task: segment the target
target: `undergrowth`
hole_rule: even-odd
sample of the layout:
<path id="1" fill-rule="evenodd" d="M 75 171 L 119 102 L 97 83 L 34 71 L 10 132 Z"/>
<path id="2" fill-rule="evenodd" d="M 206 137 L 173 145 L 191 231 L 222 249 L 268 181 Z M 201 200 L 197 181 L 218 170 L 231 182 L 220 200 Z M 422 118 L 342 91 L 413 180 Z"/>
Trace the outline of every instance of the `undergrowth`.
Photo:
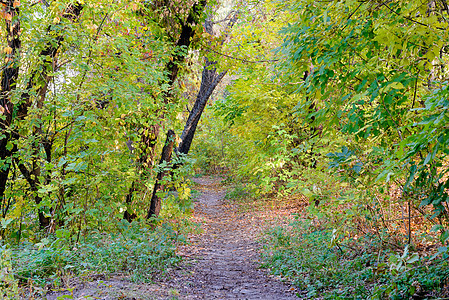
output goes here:
<path id="1" fill-rule="evenodd" d="M 278 275 L 290 281 L 302 291 L 297 296 L 310 299 L 436 299 L 449 279 L 449 267 L 446 255 L 431 258 L 427 257 L 420 257 L 406 247 L 401 253 L 375 243 L 376 239 L 372 237 L 358 240 L 357 244 L 347 242 L 335 243 L 336 236 L 334 231 L 312 225 L 311 220 L 301 220 L 297 219 L 287 227 L 275 227 L 270 229 L 265 236 L 263 257 L 263 267 L 269 268 L 273 274 Z"/>
<path id="2" fill-rule="evenodd" d="M 245 186 L 241 184 L 238 183 L 234 185 L 232 189 L 230 189 L 226 192 L 225 199 L 229 200 L 240 201 L 244 200 L 249 198 L 251 194 L 250 194 Z"/>
<path id="3" fill-rule="evenodd" d="M 6 299 L 12 299 L 19 295 L 17 287 L 21 285 L 32 286 L 38 286 L 43 292 L 47 289 L 62 286 L 64 278 L 75 276 L 88 276 L 92 274 L 121 274 L 136 282 L 149 282 L 165 274 L 170 267 L 177 264 L 181 259 L 175 253 L 177 244 L 185 242 L 184 234 L 178 229 L 189 230 L 185 223 L 178 227 L 171 223 L 165 223 L 155 229 L 146 224 L 135 222 L 129 223 L 123 220 L 117 224 L 116 233 L 92 231 L 77 242 L 67 229 L 59 229 L 53 234 L 43 239 L 38 244 L 24 243 L 17 247 L 0 247 L 0 264 L 3 268 L 0 272 L 0 282 Z"/>

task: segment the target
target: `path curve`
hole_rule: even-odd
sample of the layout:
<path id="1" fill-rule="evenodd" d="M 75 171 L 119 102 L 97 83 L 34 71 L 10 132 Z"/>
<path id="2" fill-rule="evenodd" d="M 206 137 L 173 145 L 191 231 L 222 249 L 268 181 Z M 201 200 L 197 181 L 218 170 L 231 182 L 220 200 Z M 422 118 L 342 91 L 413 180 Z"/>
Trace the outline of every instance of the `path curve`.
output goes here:
<path id="1" fill-rule="evenodd" d="M 174 271 L 170 284 L 179 291 L 179 299 L 270 299 L 277 300 L 298 299 L 294 294 L 294 288 L 281 282 L 276 278 L 268 274 L 266 270 L 259 269 L 259 252 L 260 246 L 257 241 L 265 218 L 252 212 L 246 213 L 237 212 L 237 206 L 226 203 L 224 199 L 226 189 L 220 184 L 222 179 L 211 177 L 194 178 L 198 188 L 201 192 L 195 205 L 194 217 L 202 223 L 202 234 L 189 237 L 192 245 L 181 248 L 181 254 L 186 258 L 180 269 Z"/>

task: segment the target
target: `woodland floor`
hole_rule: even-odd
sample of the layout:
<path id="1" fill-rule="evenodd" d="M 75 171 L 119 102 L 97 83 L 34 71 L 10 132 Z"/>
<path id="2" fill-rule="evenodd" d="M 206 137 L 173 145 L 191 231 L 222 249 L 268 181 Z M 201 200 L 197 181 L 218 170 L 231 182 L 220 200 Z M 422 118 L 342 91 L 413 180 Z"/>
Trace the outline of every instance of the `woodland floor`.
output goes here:
<path id="1" fill-rule="evenodd" d="M 158 283 L 152 284 L 133 283 L 119 277 L 99 278 L 93 280 L 82 282 L 78 280 L 68 284 L 76 287 L 73 293 L 75 299 L 275 299 L 297 299 L 295 288 L 281 282 L 279 278 L 269 275 L 267 271 L 259 268 L 260 250 L 261 246 L 258 241 L 263 230 L 269 226 L 283 222 L 290 216 L 292 211 L 288 209 L 277 209 L 247 205 L 243 206 L 230 200 L 225 199 L 226 189 L 221 183 L 221 177 L 203 177 L 194 179 L 197 185 L 195 189 L 200 192 L 195 202 L 194 208 L 193 221 L 201 224 L 202 233 L 189 236 L 190 244 L 179 248 L 178 252 L 184 259 L 179 267 L 170 271 L 168 278 Z M 47 300 L 52 300 L 63 294 L 58 292 L 47 296 Z"/>

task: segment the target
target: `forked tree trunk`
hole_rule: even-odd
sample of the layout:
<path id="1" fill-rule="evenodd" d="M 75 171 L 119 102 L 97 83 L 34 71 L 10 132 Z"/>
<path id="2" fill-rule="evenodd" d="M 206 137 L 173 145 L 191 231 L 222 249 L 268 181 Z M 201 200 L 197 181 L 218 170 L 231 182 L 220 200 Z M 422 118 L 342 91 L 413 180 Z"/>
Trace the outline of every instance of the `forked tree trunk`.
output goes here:
<path id="1" fill-rule="evenodd" d="M 205 64 L 203 68 L 201 84 L 193 107 L 189 114 L 189 116 L 181 136 L 181 141 L 179 145 L 175 150 L 177 154 L 188 154 L 193 140 L 196 129 L 202 114 L 209 99 L 216 87 L 227 73 L 227 71 L 223 71 L 218 74 L 215 66 L 218 62 L 211 61 L 205 56 Z M 180 166 L 175 164 L 170 172 L 162 172 L 158 174 L 153 192 L 153 197 L 157 194 L 157 189 L 161 190 L 161 182 L 167 174 L 172 173 L 173 170 Z M 152 198 L 151 206 L 147 216 L 147 218 L 158 216 L 160 211 L 160 199 L 155 198 L 154 203 Z M 206 20 L 205 25 L 206 32 L 213 35 L 212 24 L 211 20 Z M 237 13 L 231 18 L 227 28 L 232 27 L 237 18 Z M 164 155 L 165 146 L 163 152 L 161 159 L 161 162 Z M 226 35 L 223 37 L 222 44 L 227 36 Z M 152 209 L 153 205 L 154 204 L 157 209 Z"/>
<path id="2" fill-rule="evenodd" d="M 184 61 L 188 51 L 184 51 L 190 48 L 193 38 L 196 32 L 196 25 L 199 21 L 208 0 L 200 0 L 194 4 L 186 19 L 182 24 L 180 34 L 176 44 L 177 49 L 183 49 L 183 51 L 177 51 L 169 62 L 165 66 L 168 76 L 168 81 L 165 83 L 170 87 L 164 94 L 164 100 L 165 104 L 170 104 L 171 89 L 178 76 L 179 70 L 179 66 Z M 139 191 L 139 184 L 133 181 L 127 195 L 125 200 L 127 208 L 124 214 L 124 218 L 130 222 L 137 216 L 129 207 L 131 206 L 134 193 Z M 154 150 L 159 133 L 160 126 L 159 124 L 155 124 L 143 130 L 146 131 L 155 132 L 155 137 L 150 146 L 154 155 Z M 150 163 L 147 158 L 147 165 L 142 167 L 145 174 L 145 169 L 150 170 Z M 146 146 L 144 141 L 146 137 L 142 135 L 142 143 L 144 147 Z M 154 160 L 152 156 L 150 160 Z M 148 211 L 148 216 L 151 214 Z"/>
<path id="3" fill-rule="evenodd" d="M 201 86 L 194 105 L 190 113 L 181 137 L 181 141 L 178 148 L 176 149 L 176 153 L 188 154 L 197 126 L 208 100 L 215 88 L 227 72 L 225 71 L 218 74 L 213 66 L 216 62 L 210 62 L 206 57 L 206 63 L 203 69 Z M 164 177 L 172 172 L 172 170 L 164 170 L 164 169 L 158 172 L 151 200 L 151 205 L 146 219 L 153 217 L 158 217 L 161 207 L 161 201 L 157 193 L 165 189 L 162 183 Z M 166 162 L 167 164 L 170 162 L 175 140 L 175 133 L 170 129 L 161 156 L 160 165 Z M 173 168 L 178 168 L 176 164 Z"/>
<path id="4" fill-rule="evenodd" d="M 217 86 L 226 74 L 227 70 L 217 73 L 217 70 L 215 66 L 218 63 L 215 61 L 211 61 L 205 56 L 205 64 L 203 68 L 200 89 L 198 93 L 193 107 L 189 114 L 189 116 L 181 136 L 181 141 L 176 151 L 177 153 L 188 154 L 192 143 L 197 126 L 208 100 Z M 228 35 L 228 31 L 235 23 L 237 21 L 238 13 L 235 13 L 229 20 L 225 30 L 224 36 L 222 37 L 221 44 L 223 44 Z M 212 21 L 209 19 L 205 21 L 205 31 L 212 36 L 214 35 Z"/>

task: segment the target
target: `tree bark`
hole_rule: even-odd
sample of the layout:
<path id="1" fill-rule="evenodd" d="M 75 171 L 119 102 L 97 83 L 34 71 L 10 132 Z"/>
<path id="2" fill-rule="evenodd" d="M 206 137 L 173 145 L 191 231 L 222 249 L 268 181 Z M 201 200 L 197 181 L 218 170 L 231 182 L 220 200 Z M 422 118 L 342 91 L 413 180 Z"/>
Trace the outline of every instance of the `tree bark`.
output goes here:
<path id="1" fill-rule="evenodd" d="M 211 61 L 205 56 L 205 64 L 203 68 L 201 84 L 193 107 L 189 114 L 189 116 L 181 136 L 181 141 L 179 145 L 175 150 L 177 154 L 188 154 L 198 124 L 207 102 L 215 89 L 227 72 L 226 70 L 218 74 L 215 66 L 218 62 Z M 157 191 L 161 190 L 161 182 L 165 176 L 171 173 L 173 169 L 175 169 L 180 166 L 175 164 L 169 172 L 162 172 L 158 173 L 157 178 L 153 192 L 153 198 L 157 193 Z M 158 216 L 160 211 L 160 201 L 157 197 L 153 200 L 152 198 L 150 210 L 147 216 L 147 218 Z M 212 23 L 211 20 L 205 20 L 205 27 L 207 33 L 213 35 Z M 237 13 L 231 19 L 227 27 L 228 28 L 232 27 L 237 18 Z M 164 157 L 166 149 L 164 148 L 161 159 Z M 223 44 L 226 37 L 225 35 L 222 40 L 221 44 Z"/>
<path id="2" fill-rule="evenodd" d="M 188 154 L 192 143 L 197 126 L 208 100 L 212 94 L 216 87 L 228 71 L 224 71 L 219 74 L 214 66 L 217 62 L 211 62 L 206 56 L 205 63 L 202 73 L 202 79 L 199 92 L 198 93 L 193 107 L 189 114 L 189 116 L 181 136 L 181 141 L 176 151 L 177 153 Z"/>
<path id="3" fill-rule="evenodd" d="M 124 213 L 124 215 L 123 219 L 124 219 L 131 223 L 133 219 L 137 217 L 135 213 L 129 211 L 131 211 L 132 210 L 128 210 L 128 207 L 130 204 L 131 206 L 133 193 L 137 190 L 136 186 L 136 182 L 134 181 L 131 186 L 125 200 L 125 202 L 127 206 L 127 208 Z"/>
<path id="4" fill-rule="evenodd" d="M 168 130 L 166 139 L 165 144 L 163 148 L 161 158 L 159 163 L 160 169 L 158 173 L 155 185 L 153 191 L 149 211 L 147 215 L 147 219 L 159 216 L 160 211 L 161 207 L 161 200 L 158 194 L 166 188 L 162 181 L 165 176 L 170 172 L 166 169 L 170 167 L 171 158 L 175 141 L 175 134 L 173 130 Z"/>
<path id="5" fill-rule="evenodd" d="M 189 114 L 189 116 L 181 136 L 181 141 L 176 150 L 177 153 L 188 154 L 192 143 L 197 126 L 208 100 L 217 86 L 226 74 L 227 70 L 217 73 L 217 70 L 215 66 L 218 63 L 215 61 L 211 61 L 205 56 L 205 64 L 203 68 L 201 84 L 193 107 Z M 224 36 L 222 38 L 220 43 L 222 46 L 228 35 L 228 31 L 235 23 L 237 21 L 238 13 L 235 13 L 229 20 L 229 22 L 226 27 Z M 209 18 L 205 22 L 205 30 L 209 35 L 214 35 L 213 28 L 213 23 Z"/>
<path id="6" fill-rule="evenodd" d="M 0 140 L 0 161 L 1 165 L 0 170 L 0 196 L 2 199 L 5 195 L 6 186 L 12 162 L 12 154 L 15 149 L 8 143 L 11 136 L 10 126 L 12 121 L 14 106 L 11 99 L 14 90 L 15 90 L 19 72 L 19 65 L 18 58 L 21 47 L 20 32 L 19 7 L 14 7 L 14 0 L 8 0 L 4 9 L 6 15 L 10 15 L 12 18 L 5 18 L 5 26 L 7 34 L 7 45 L 10 53 L 6 55 L 6 65 L 3 69 L 1 81 L 0 102 L 0 107 L 2 118 L 0 121 L 0 129 L 2 136 Z"/>

